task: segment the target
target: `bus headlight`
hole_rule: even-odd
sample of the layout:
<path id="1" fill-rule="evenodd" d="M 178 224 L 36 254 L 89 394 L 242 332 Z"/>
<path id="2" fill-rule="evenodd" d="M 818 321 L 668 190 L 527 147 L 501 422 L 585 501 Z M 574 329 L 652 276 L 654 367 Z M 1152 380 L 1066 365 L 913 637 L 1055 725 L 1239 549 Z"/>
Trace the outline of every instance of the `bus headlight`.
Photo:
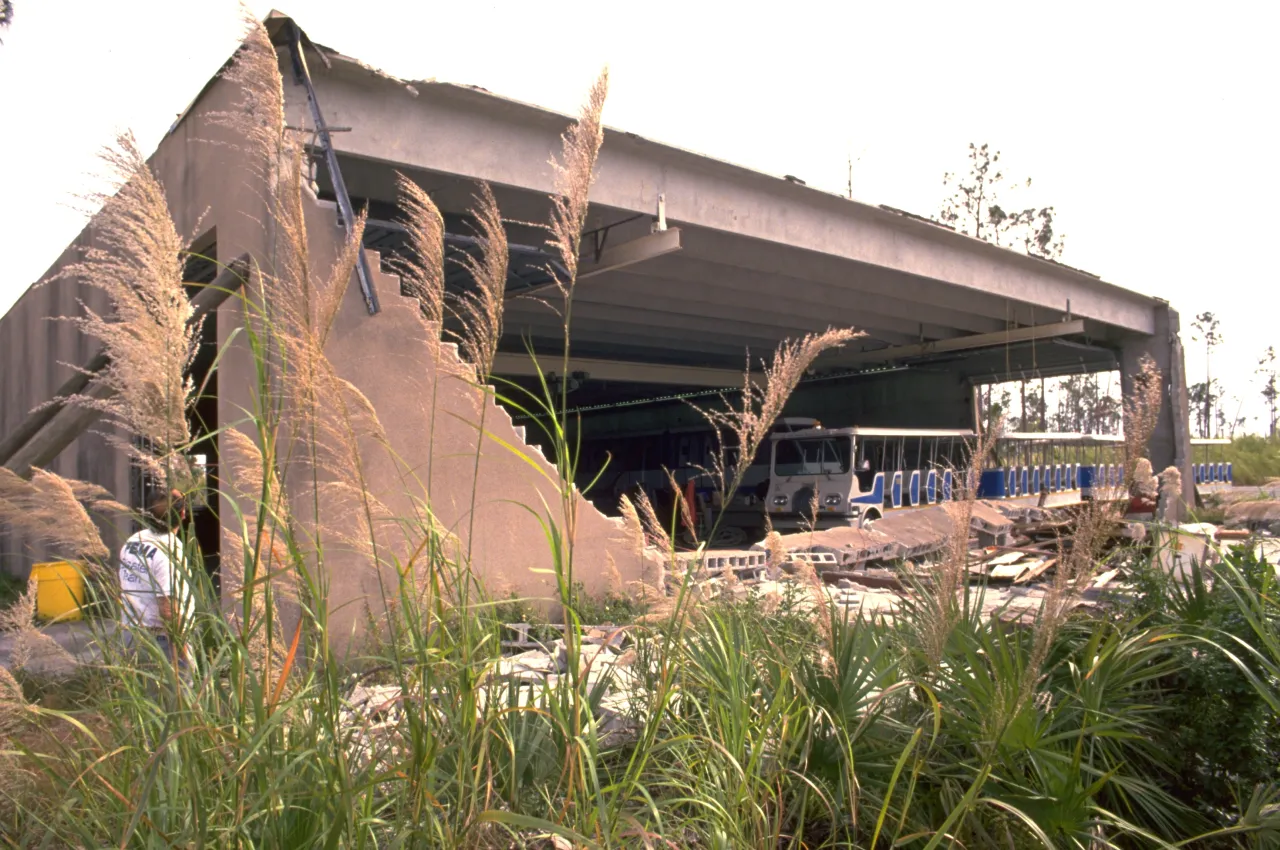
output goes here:
<path id="1" fill-rule="evenodd" d="M 783 506 L 788 503 L 789 499 L 786 495 L 777 495 L 772 499 L 774 506 Z"/>
<path id="2" fill-rule="evenodd" d="M 824 505 L 830 507 L 839 507 L 843 502 L 843 498 L 840 494 L 836 494 L 828 494 L 824 499 Z"/>

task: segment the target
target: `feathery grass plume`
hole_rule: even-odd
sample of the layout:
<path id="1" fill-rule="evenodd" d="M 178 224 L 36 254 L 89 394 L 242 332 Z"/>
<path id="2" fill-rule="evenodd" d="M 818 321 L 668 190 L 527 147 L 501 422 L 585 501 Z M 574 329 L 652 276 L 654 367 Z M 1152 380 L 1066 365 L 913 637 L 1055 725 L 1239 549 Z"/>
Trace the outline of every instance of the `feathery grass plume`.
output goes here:
<path id="1" fill-rule="evenodd" d="M 454 298 L 455 313 L 464 327 L 458 338 L 464 356 L 475 368 L 478 380 L 486 381 L 491 373 L 502 331 L 502 318 L 509 257 L 507 237 L 496 201 L 488 184 L 482 182 L 474 206 L 480 257 L 465 254 L 459 261 L 472 277 L 475 286 Z"/>
<path id="2" fill-rule="evenodd" d="M 404 212 L 402 222 L 405 226 L 409 251 L 407 255 L 396 260 L 394 266 L 401 277 L 406 293 L 419 301 L 424 321 L 438 329 L 444 318 L 444 222 L 440 212 L 428 193 L 403 173 L 396 174 L 400 206 Z"/>
<path id="3" fill-rule="evenodd" d="M 20 730 L 27 705 L 21 686 L 6 667 L 0 665 L 0 818 L 7 819 L 20 807 L 22 795 L 27 792 L 32 780 L 32 772 L 24 768 L 19 756 L 10 745 L 8 738 Z"/>
<path id="4" fill-rule="evenodd" d="M 1174 466 L 1169 466 L 1159 475 L 1157 518 L 1166 521 L 1173 521 L 1175 514 L 1175 507 L 1182 498 L 1182 481 L 1181 472 Z"/>
<path id="5" fill-rule="evenodd" d="M 712 473 L 716 478 L 727 505 L 736 492 L 747 469 L 747 461 L 754 456 L 806 372 L 819 355 L 828 350 L 839 348 L 865 334 L 851 329 L 829 329 L 821 333 L 809 334 L 798 340 L 786 340 L 779 345 L 770 364 L 764 365 L 764 387 L 752 380 L 749 355 L 745 369 L 740 408 L 736 408 L 721 395 L 722 410 L 692 406 L 715 430 L 719 447 L 714 457 Z M 724 443 L 720 435 L 724 432 L 734 433 L 742 463 L 738 464 L 733 475 L 729 476 Z"/>
<path id="6" fill-rule="evenodd" d="M 48 660 L 52 660 L 58 667 L 74 665 L 76 660 L 55 640 L 38 629 L 35 624 L 37 605 L 38 581 L 32 576 L 28 581 L 27 589 L 7 608 L 0 610 L 0 634 L 12 634 L 12 641 L 9 662 L 13 670 L 22 670 L 28 666 L 33 650 L 38 651 Z"/>
<path id="7" fill-rule="evenodd" d="M 274 464 L 267 459 L 255 441 L 235 428 L 224 431 L 224 447 L 223 462 L 232 492 L 239 498 L 252 505 L 263 509 L 265 524 L 259 529 L 257 516 L 245 514 L 244 537 L 228 528 L 225 535 L 224 561 L 232 564 L 223 585 L 231 588 L 230 597 L 240 599 L 243 587 L 245 540 L 249 542 L 249 552 L 257 556 L 259 576 L 258 580 L 266 590 L 293 601 L 298 600 L 299 580 L 292 557 L 285 543 L 289 523 L 288 504 L 284 496 Z"/>
<path id="8" fill-rule="evenodd" d="M 267 470 L 262 452 L 256 442 L 240 430 L 230 428 L 223 432 L 224 462 L 232 488 L 236 494 L 247 499 L 260 499 L 266 494 L 279 494 L 280 488 L 274 469 Z"/>
<path id="9" fill-rule="evenodd" d="M 1111 536 L 1120 515 L 1120 508 L 1114 503 L 1090 502 L 1078 513 L 1070 546 L 1059 545 L 1058 562 L 1041 606 L 1033 631 L 1032 646 L 1022 684 L 1022 699 L 1030 699 L 1060 629 L 1069 616 L 1080 594 L 1092 580 L 1104 545 Z"/>
<path id="10" fill-rule="evenodd" d="M 210 117 L 216 123 L 234 130 L 244 139 L 244 144 L 251 152 L 255 169 L 261 169 L 260 176 L 267 179 L 268 193 L 274 188 L 274 177 L 286 138 L 283 84 L 279 70 L 277 53 L 264 24 L 246 9 L 243 17 L 245 28 L 242 44 L 231 62 L 221 75 L 223 79 L 239 86 L 239 97 L 233 110 L 212 113 Z"/>
<path id="11" fill-rule="evenodd" d="M 780 533 L 770 528 L 767 532 L 763 542 L 763 546 L 768 554 L 771 571 L 775 573 L 780 570 L 787 561 L 787 552 Z"/>
<path id="12" fill-rule="evenodd" d="M 558 253 L 568 278 L 556 281 L 566 299 L 570 298 L 577 279 L 582 235 L 587 216 L 589 192 L 595 177 L 595 168 L 603 137 L 602 113 L 608 91 L 608 71 L 604 68 L 592 87 L 575 123 L 562 136 L 562 151 L 559 159 L 550 159 L 554 175 L 554 190 L 549 246 Z"/>
<path id="13" fill-rule="evenodd" d="M 1151 357 L 1144 355 L 1140 360 L 1138 372 L 1133 376 L 1132 387 L 1122 402 L 1126 480 L 1132 480 L 1138 460 L 1146 455 L 1149 443 L 1158 422 L 1163 395 L 1161 373 Z"/>
<path id="14" fill-rule="evenodd" d="M 183 284 L 183 256 L 187 246 L 174 225 L 161 183 L 150 169 L 131 134 L 121 134 L 115 148 L 105 149 L 102 157 L 121 185 L 115 195 L 99 196 L 103 207 L 95 219 L 96 242 L 81 257 L 50 280 L 74 280 L 105 293 L 111 308 L 110 315 L 101 315 L 81 302 L 85 315 L 68 319 L 84 333 L 100 341 L 110 359 L 93 383 L 114 395 L 89 390 L 66 401 L 99 411 L 108 421 L 150 444 L 143 450 L 127 437 L 109 436 L 111 444 L 162 476 L 167 485 L 187 491 L 191 482 L 179 479 L 183 470 L 171 462 L 172 456 L 191 441 L 186 414 L 195 388 L 187 372 L 199 348 L 200 322 L 192 322 L 193 312 Z"/>
<path id="15" fill-rule="evenodd" d="M 33 469 L 31 481 L 26 481 L 9 469 L 0 467 L 0 519 L 30 543 L 47 546 L 61 557 L 71 560 L 87 559 L 91 562 L 101 562 L 110 554 L 90 516 L 76 496 L 76 486 L 96 503 L 102 503 L 92 485 L 72 481 L 42 469 Z M 123 507 L 112 501 L 111 506 Z"/>
<path id="16" fill-rule="evenodd" d="M 1140 457 L 1136 462 L 1132 477 L 1129 481 L 1129 490 L 1131 497 L 1154 501 L 1158 495 L 1159 485 L 1153 471 L 1150 460 L 1145 457 Z"/>
<path id="17" fill-rule="evenodd" d="M 651 503 L 645 491 L 641 490 L 637 492 L 634 504 L 650 544 L 656 547 L 665 553 L 670 552 L 673 547 L 671 539 L 663 525 L 658 519 Z"/>
<path id="18" fill-rule="evenodd" d="M 962 595 L 967 587 L 969 547 L 974 505 L 977 499 L 977 486 L 984 463 L 1004 429 L 1004 419 L 998 418 L 985 431 L 981 431 L 969 447 L 968 462 L 964 468 L 953 475 L 953 499 L 945 504 L 944 509 L 949 522 L 948 535 L 939 557 L 930 564 L 928 587 L 923 590 L 918 601 L 921 616 L 917 624 L 917 636 L 930 670 L 936 669 L 944 656 L 949 637 L 962 614 Z"/>
<path id="19" fill-rule="evenodd" d="M 280 271 L 271 279 L 271 307 L 279 317 L 277 338 L 284 353 L 287 373 L 280 381 L 294 438 L 300 440 L 308 449 L 295 457 L 329 474 L 335 480 L 363 490 L 363 463 L 358 441 L 366 437 L 385 447 L 390 441 L 370 401 L 352 382 L 340 377 L 324 351 L 355 268 L 366 216 L 360 213 L 333 264 L 319 283 L 314 279 L 301 203 L 301 191 L 294 173 L 292 187 L 283 193 L 279 226 L 287 244 L 280 256 Z M 293 494 L 294 501 L 309 502 L 317 493 Z"/>
<path id="20" fill-rule="evenodd" d="M 4 738 L 16 731 L 26 707 L 26 701 L 20 685 L 6 667 L 0 665 L 0 749 L 3 749 L 3 742 Z"/>
<path id="21" fill-rule="evenodd" d="M 223 531 L 221 564 L 222 588 L 228 598 L 243 603 L 246 593 L 249 598 L 247 622 L 241 622 L 245 617 L 243 605 L 233 607 L 227 611 L 228 620 L 245 641 L 245 646 L 251 668 L 260 674 L 269 670 L 273 673 L 284 663 L 284 639 L 279 616 L 267 619 L 268 594 L 273 593 L 273 581 L 256 581 L 254 587 L 245 587 L 245 563 L 251 551 L 243 537 L 228 527 Z M 258 572 L 271 575 L 273 563 L 281 563 L 281 553 L 271 540 L 258 538 L 256 542 L 260 543 Z M 255 538 L 251 531 L 249 537 L 252 544 Z"/>
<path id="22" fill-rule="evenodd" d="M 621 592 L 624 584 L 622 576 L 618 568 L 615 560 L 611 552 L 606 551 L 605 556 L 604 574 L 606 579 L 607 592 L 615 594 Z"/>
<path id="23" fill-rule="evenodd" d="M 632 500 L 624 493 L 619 498 L 619 508 L 623 521 L 624 538 L 620 541 L 627 544 L 629 549 L 636 555 L 642 555 L 647 544 L 645 527 Z"/>
<path id="24" fill-rule="evenodd" d="M 1028 678 L 1037 677 L 1059 630 L 1069 615 L 1079 595 L 1088 585 L 1096 572 L 1103 549 L 1122 517 L 1123 502 L 1096 500 L 1084 504 L 1078 514 L 1070 547 L 1059 546 L 1059 559 L 1052 582 L 1046 593 L 1036 625 L 1032 653 L 1028 663 Z M 1150 464 L 1145 456 L 1158 419 L 1162 398 L 1161 375 L 1152 358 L 1143 356 L 1129 392 L 1123 400 L 1124 421 L 1125 477 L 1131 487 L 1138 483 L 1140 469 L 1150 470 Z"/>
<path id="25" fill-rule="evenodd" d="M 127 506 L 117 500 L 112 492 L 106 488 L 93 483 L 72 479 L 63 479 L 70 489 L 75 500 L 83 504 L 87 510 L 100 513 L 108 514 L 115 513 L 126 514 L 131 511 Z"/>
<path id="26" fill-rule="evenodd" d="M 664 473 L 674 498 L 673 511 L 676 524 L 676 534 L 679 535 L 682 526 L 686 529 L 694 547 L 698 547 L 698 539 L 696 517 L 693 512 L 693 508 L 686 499 L 684 489 L 680 487 L 673 474 L 669 469 L 664 468 Z"/>

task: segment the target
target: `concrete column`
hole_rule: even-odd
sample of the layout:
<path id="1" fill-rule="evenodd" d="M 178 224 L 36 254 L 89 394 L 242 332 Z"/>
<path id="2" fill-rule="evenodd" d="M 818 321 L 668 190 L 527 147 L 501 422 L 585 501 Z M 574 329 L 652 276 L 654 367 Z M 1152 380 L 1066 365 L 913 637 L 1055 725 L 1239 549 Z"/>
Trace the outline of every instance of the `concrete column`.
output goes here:
<path id="1" fill-rule="evenodd" d="M 1149 453 L 1153 469 L 1157 474 L 1172 465 L 1181 471 L 1184 505 L 1194 505 L 1195 492 L 1190 463 L 1191 459 L 1188 400 L 1183 347 L 1179 335 L 1180 325 L 1179 314 L 1166 303 L 1155 306 L 1155 333 L 1148 337 L 1133 338 L 1122 345 L 1120 353 L 1122 389 L 1126 399 L 1133 392 L 1133 377 L 1138 373 L 1142 356 L 1150 356 L 1160 371 L 1163 389 L 1161 408 L 1149 447 Z"/>

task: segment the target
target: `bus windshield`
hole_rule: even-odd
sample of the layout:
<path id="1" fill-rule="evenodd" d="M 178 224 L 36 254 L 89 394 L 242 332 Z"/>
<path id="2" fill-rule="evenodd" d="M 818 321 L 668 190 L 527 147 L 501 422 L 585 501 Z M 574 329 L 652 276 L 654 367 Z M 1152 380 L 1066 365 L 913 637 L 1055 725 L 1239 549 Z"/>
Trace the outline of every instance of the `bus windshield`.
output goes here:
<path id="1" fill-rule="evenodd" d="M 807 439 L 779 439 L 775 443 L 774 474 L 781 476 L 836 474 L 847 473 L 850 467 L 851 441 L 846 438 L 811 438 Z"/>

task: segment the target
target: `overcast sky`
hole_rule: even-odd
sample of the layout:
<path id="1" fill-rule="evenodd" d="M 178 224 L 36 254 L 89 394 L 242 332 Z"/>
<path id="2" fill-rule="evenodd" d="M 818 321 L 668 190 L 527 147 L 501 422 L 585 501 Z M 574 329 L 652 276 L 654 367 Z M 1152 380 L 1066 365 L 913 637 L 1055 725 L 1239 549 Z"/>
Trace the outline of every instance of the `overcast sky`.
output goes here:
<path id="1" fill-rule="evenodd" d="M 280 10 L 293 15 L 313 39 L 398 76 L 476 84 L 499 94 L 572 113 L 602 64 L 610 65 L 612 87 L 605 117 L 609 125 L 771 173 L 798 175 L 812 186 L 843 192 L 852 155 L 854 197 L 932 215 L 940 208 L 943 172 L 963 169 L 970 140 L 1002 150 L 1006 175 L 1034 178 L 1016 206 L 1053 204 L 1067 239 L 1063 260 L 1119 284 L 1168 299 L 1182 312 L 1185 332 L 1196 312 L 1216 311 L 1226 340 L 1212 366 L 1252 419 L 1263 412 L 1253 371 L 1264 347 L 1280 344 L 1280 277 L 1272 254 L 1280 185 L 1276 111 L 1280 52 L 1274 48 L 1280 5 L 1269 3 L 909 3 L 857 2 L 762 4 L 680 2 L 676 4 L 352 2 L 294 0 Z M 0 311 L 37 279 L 84 224 L 74 196 L 94 186 L 95 152 L 121 129 L 132 129 L 148 152 L 234 48 L 242 32 L 236 0 L 120 0 L 116 2 L 15 0 L 15 19 L 0 48 Z M 1204 351 L 1185 333 L 1190 381 L 1203 380 Z M 272 4 L 252 2 L 252 13 L 264 15 Z"/>

